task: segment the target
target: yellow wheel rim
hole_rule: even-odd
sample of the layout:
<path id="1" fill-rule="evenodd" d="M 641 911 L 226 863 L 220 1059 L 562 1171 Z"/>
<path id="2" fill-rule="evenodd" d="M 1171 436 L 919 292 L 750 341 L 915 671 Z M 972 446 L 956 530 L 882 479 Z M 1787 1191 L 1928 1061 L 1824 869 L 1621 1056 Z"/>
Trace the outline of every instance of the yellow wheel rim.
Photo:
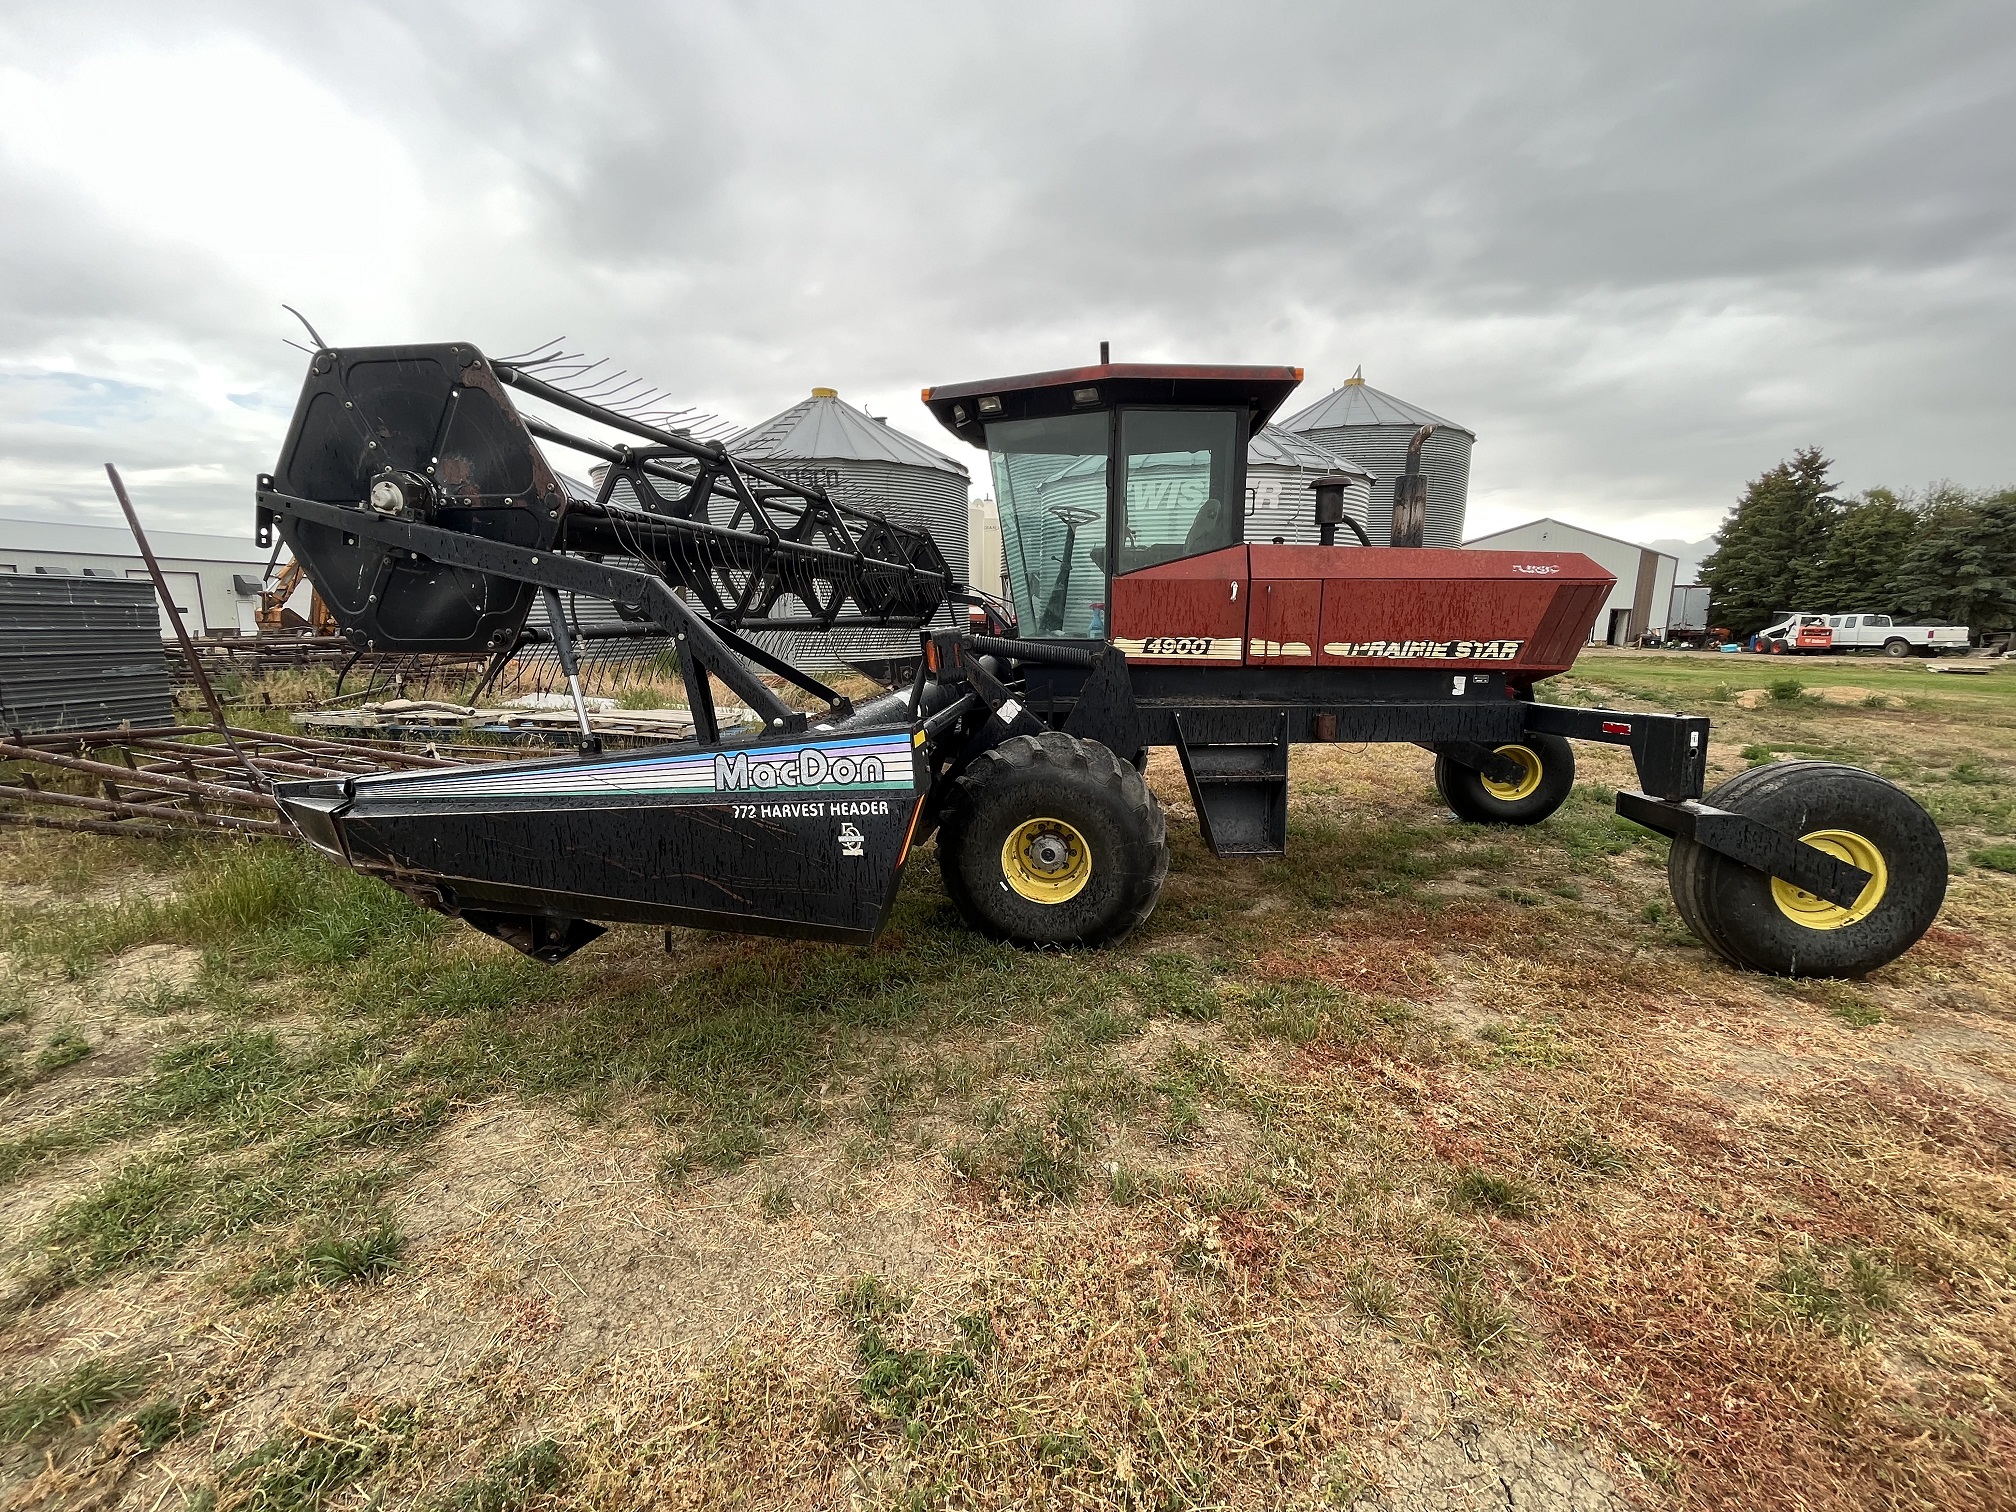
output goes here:
<path id="1" fill-rule="evenodd" d="M 1868 917 L 1879 905 L 1887 889 L 1887 869 L 1882 853 L 1870 840 L 1852 831 L 1831 829 L 1811 832 L 1800 837 L 1802 841 L 1870 874 L 1870 879 L 1852 906 L 1840 907 L 1779 878 L 1772 879 L 1772 895 L 1780 911 L 1797 924 L 1817 930 L 1839 929 Z"/>
<path id="2" fill-rule="evenodd" d="M 1029 820 L 1012 831 L 1003 843 L 1001 859 L 1004 878 L 1010 887 L 1022 897 L 1041 904 L 1056 906 L 1076 896 L 1091 878 L 1092 860 L 1089 846 L 1078 830 L 1061 820 L 1045 817 Z"/>
<path id="3" fill-rule="evenodd" d="M 1531 796 L 1540 786 L 1543 774 L 1541 760 L 1535 752 L 1523 745 L 1509 744 L 1496 747 L 1496 753 L 1512 760 L 1521 768 L 1521 775 L 1514 781 L 1501 781 L 1480 773 L 1483 787 L 1493 798 L 1506 802 L 1515 802 Z"/>

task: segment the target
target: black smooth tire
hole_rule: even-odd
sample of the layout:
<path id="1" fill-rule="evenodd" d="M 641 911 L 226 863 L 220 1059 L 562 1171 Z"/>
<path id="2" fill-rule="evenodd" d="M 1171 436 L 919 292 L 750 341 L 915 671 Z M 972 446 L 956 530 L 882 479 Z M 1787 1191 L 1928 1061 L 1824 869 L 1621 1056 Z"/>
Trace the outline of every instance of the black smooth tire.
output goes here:
<path id="1" fill-rule="evenodd" d="M 1900 659 L 1908 657 L 1912 654 L 1912 648 L 1908 641 L 1902 638 L 1892 638 L 1884 643 L 1882 648 L 1883 654 L 1889 657 Z"/>
<path id="2" fill-rule="evenodd" d="M 1522 796 L 1508 799 L 1493 792 L 1480 772 L 1438 754 L 1435 770 L 1435 781 L 1447 805 L 1459 819 L 1474 823 L 1536 824 L 1550 816 L 1565 802 L 1574 785 L 1575 763 L 1572 746 L 1566 738 L 1552 734 L 1530 732 L 1509 745 L 1525 752 L 1539 766 L 1537 786 Z"/>
<path id="3" fill-rule="evenodd" d="M 1882 891 L 1865 916 L 1825 925 L 1801 921 L 1797 914 L 1825 922 L 1825 905 L 1691 841 L 1675 838 L 1669 854 L 1669 882 L 1677 909 L 1689 928 L 1715 951 L 1736 965 L 1780 976 L 1857 977 L 1893 961 L 1921 937 L 1938 916 L 1948 882 L 1947 852 L 1936 823 L 1914 799 L 1891 783 L 1861 769 L 1825 762 L 1784 762 L 1756 767 L 1728 780 L 1706 796 L 1707 805 L 1740 813 L 1798 836 L 1827 831 L 1850 833 L 1875 850 L 1883 865 Z"/>
<path id="4" fill-rule="evenodd" d="M 938 838 L 939 861 L 947 892 L 970 925 L 991 936 L 1027 946 L 1097 945 L 1117 940 L 1150 917 L 1170 866 L 1164 814 L 1136 768 L 1097 743 L 1051 732 L 1011 738 L 972 761 L 949 794 Z M 1004 850 L 1011 837 L 1040 822 L 1073 832 L 1081 843 L 1085 873 L 1075 894 L 1052 901 L 1029 896 L 1013 882 Z"/>

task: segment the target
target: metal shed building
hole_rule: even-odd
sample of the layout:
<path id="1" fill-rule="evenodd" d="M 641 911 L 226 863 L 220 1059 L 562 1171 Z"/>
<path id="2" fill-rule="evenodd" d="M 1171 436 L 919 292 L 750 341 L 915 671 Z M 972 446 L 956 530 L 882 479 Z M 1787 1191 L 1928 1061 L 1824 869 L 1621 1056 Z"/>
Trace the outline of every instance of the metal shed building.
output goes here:
<path id="1" fill-rule="evenodd" d="M 148 537 L 191 635 L 255 635 L 255 614 L 270 552 L 258 549 L 249 538 L 150 529 Z M 0 575 L 147 580 L 147 571 L 132 536 L 124 527 L 32 520 L 0 516 Z M 159 617 L 163 638 L 173 635 L 164 610 Z"/>
<path id="2" fill-rule="evenodd" d="M 1389 544 L 1394 493 L 1405 468 L 1408 443 L 1422 424 L 1438 427 L 1422 448 L 1422 469 L 1428 481 L 1424 546 L 1454 548 L 1462 542 L 1473 431 L 1367 384 L 1359 371 L 1340 388 L 1279 424 L 1284 429 L 1357 461 L 1378 476 L 1370 495 L 1367 531 L 1373 545 Z"/>
<path id="3" fill-rule="evenodd" d="M 1345 494 L 1345 510 L 1362 526 L 1366 526 L 1375 475 L 1355 461 L 1305 436 L 1270 425 L 1251 438 L 1247 456 L 1244 538 L 1248 543 L 1317 544 L 1320 538 L 1314 514 L 1314 496 L 1309 485 L 1317 478 L 1338 472 L 1357 480 Z M 1339 539 L 1348 540 L 1348 532 L 1339 531 Z"/>
<path id="4" fill-rule="evenodd" d="M 1615 645 L 1629 645 L 1648 633 L 1666 634 L 1679 559 L 1670 555 L 1582 527 L 1549 518 L 1543 518 L 1462 543 L 1466 549 L 1579 552 L 1595 560 L 1618 579 L 1592 629 L 1592 639 Z"/>
<path id="5" fill-rule="evenodd" d="M 733 456 L 758 463 L 796 483 L 821 486 L 838 503 L 930 532 L 957 581 L 966 582 L 968 570 L 969 476 L 966 466 L 841 399 L 833 388 L 813 388 L 809 397 L 724 443 Z M 778 631 L 765 638 L 770 647 L 805 665 L 832 669 L 842 662 L 868 662 L 917 656 L 918 634 L 911 630 L 849 629 L 825 637 Z"/>

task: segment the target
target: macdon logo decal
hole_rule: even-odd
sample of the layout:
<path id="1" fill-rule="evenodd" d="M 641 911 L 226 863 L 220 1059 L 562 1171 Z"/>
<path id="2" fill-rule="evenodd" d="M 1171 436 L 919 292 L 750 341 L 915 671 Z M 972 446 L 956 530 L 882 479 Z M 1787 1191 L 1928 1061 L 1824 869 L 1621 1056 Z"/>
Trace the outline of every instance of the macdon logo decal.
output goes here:
<path id="1" fill-rule="evenodd" d="M 1412 641 L 1332 642 L 1324 644 L 1324 654 L 1334 657 L 1359 659 L 1408 660 L 1516 661 L 1524 640 L 1456 641 Z"/>
<path id="2" fill-rule="evenodd" d="M 1244 637 L 1176 636 L 1151 636 L 1140 639 L 1116 638 L 1112 644 L 1130 656 L 1188 659 L 1239 661 L 1242 657 Z"/>
<path id="3" fill-rule="evenodd" d="M 1561 570 L 1558 565 L 1546 564 L 1513 564 L 1512 570 L 1518 573 L 1532 575 L 1557 575 Z"/>
<path id="4" fill-rule="evenodd" d="M 716 754 L 712 760 L 715 791 L 732 792 L 760 789 L 862 785 L 877 786 L 885 781 L 884 761 L 879 755 L 830 755 L 816 746 L 776 753 L 758 750 Z"/>

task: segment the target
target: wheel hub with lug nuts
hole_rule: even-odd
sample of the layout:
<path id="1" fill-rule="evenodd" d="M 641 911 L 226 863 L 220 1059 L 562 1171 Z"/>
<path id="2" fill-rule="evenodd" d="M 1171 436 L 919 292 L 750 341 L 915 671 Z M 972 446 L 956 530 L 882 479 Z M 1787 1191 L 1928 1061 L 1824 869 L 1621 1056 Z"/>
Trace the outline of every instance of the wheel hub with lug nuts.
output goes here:
<path id="1" fill-rule="evenodd" d="M 1007 886 L 1022 897 L 1047 905 L 1060 904 L 1077 895 L 1090 879 L 1092 867 L 1090 848 L 1080 831 L 1063 820 L 1045 817 L 1028 820 L 1011 831 L 1001 848 L 1002 875 Z"/>

